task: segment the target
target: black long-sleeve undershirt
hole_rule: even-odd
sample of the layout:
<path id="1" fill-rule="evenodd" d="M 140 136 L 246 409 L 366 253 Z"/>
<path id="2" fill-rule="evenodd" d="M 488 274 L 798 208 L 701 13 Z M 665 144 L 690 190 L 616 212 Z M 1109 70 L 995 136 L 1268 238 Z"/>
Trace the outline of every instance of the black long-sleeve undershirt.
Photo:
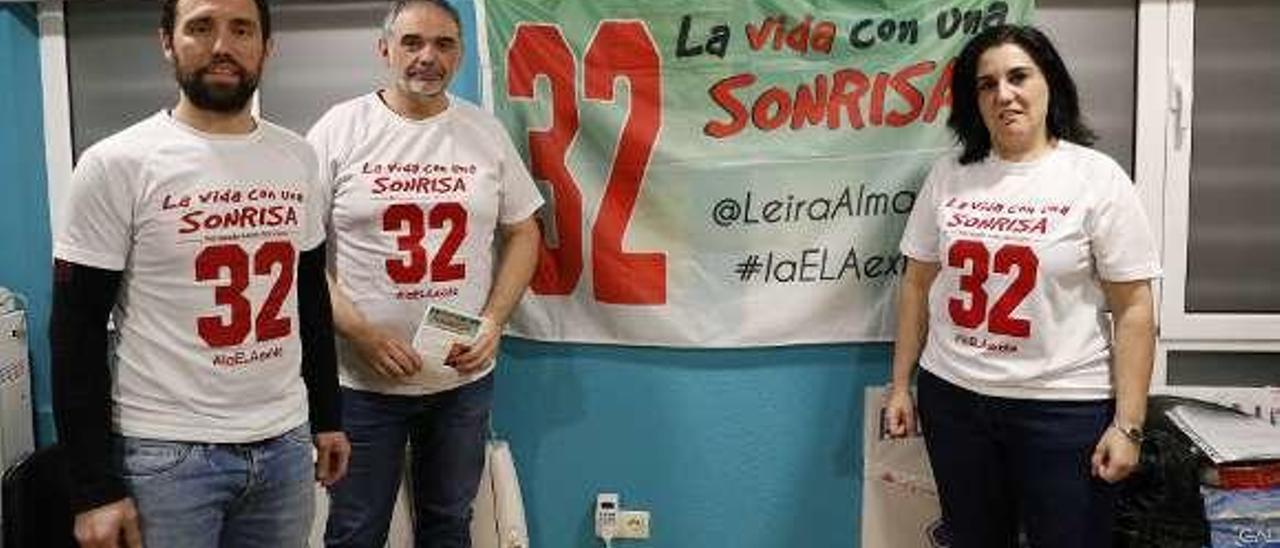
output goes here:
<path id="1" fill-rule="evenodd" d="M 326 258 L 325 246 L 322 244 L 314 249 L 301 253 L 298 268 L 298 288 L 297 296 L 302 354 L 302 374 L 307 388 L 309 408 L 309 417 L 312 433 L 341 431 L 340 394 L 337 378 L 337 370 L 332 311 L 325 268 Z"/>
<path id="2" fill-rule="evenodd" d="M 56 259 L 54 266 L 53 301 L 50 329 L 52 368 L 52 393 L 58 436 L 66 451 L 71 479 L 71 508 L 77 513 L 127 497 L 117 465 L 111 457 L 111 382 L 108 364 L 108 318 L 117 298 L 122 272 L 95 268 Z"/>

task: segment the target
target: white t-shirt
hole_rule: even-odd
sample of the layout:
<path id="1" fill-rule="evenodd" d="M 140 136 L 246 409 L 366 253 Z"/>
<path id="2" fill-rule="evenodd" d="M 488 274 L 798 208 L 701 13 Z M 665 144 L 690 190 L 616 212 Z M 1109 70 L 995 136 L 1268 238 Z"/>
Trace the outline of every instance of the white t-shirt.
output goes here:
<path id="1" fill-rule="evenodd" d="M 375 92 L 335 105 L 313 127 L 307 136 L 321 158 L 321 175 L 331 192 L 330 234 L 331 268 L 358 310 L 371 322 L 410 342 L 428 304 L 438 303 L 478 315 L 486 303 L 494 275 L 494 242 L 499 224 L 512 224 L 529 218 L 544 202 L 500 122 L 472 104 L 450 96 L 447 110 L 419 122 L 395 114 Z M 392 394 L 427 394 L 446 390 L 476 380 L 491 371 L 492 365 L 467 376 L 446 368 L 427 368 L 409 382 L 390 381 L 375 374 L 346 340 L 339 336 L 340 381 L 346 387 Z"/>
<path id="2" fill-rule="evenodd" d="M 296 280 L 298 254 L 323 242 L 324 194 L 317 185 L 315 154 L 300 136 L 261 120 L 249 135 L 217 135 L 200 132 L 161 112 L 104 140 L 85 151 L 73 174 L 67 221 L 55 237 L 54 256 L 70 262 L 124 272 L 114 318 L 120 334 L 113 386 L 113 426 L 124 435 L 167 440 L 230 443 L 257 441 L 284 433 L 307 420 L 306 390 L 300 372 Z"/>
<path id="3" fill-rule="evenodd" d="M 1101 281 L 1121 282 L 1155 278 L 1161 274 L 1156 246 L 1131 180 L 1113 160 L 1097 151 L 1061 140 L 1054 149 L 1034 162 L 1006 163 L 992 153 L 983 161 L 961 166 L 955 153 L 937 161 L 928 175 L 909 218 L 900 249 L 906 255 L 919 261 L 940 263 L 941 268 L 929 292 L 929 330 L 920 365 L 945 380 L 975 392 L 1000 397 L 1077 400 L 1110 398 L 1112 384 L 1109 372 L 1111 333 Z"/>

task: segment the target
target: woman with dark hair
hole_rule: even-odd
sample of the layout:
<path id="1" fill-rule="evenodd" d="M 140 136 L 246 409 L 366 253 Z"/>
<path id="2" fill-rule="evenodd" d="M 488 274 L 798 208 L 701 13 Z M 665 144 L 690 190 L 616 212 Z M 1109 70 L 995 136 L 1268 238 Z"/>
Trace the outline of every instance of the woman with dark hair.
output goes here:
<path id="1" fill-rule="evenodd" d="M 1150 281 L 1161 273 L 1155 243 L 1130 179 L 1112 159 L 1087 147 L 1095 137 L 1081 119 L 1076 88 L 1060 56 L 1045 35 L 1032 27 L 1003 25 L 984 30 L 964 47 L 954 68 L 952 112 L 948 122 L 963 150 L 935 162 L 920 192 L 900 246 L 909 261 L 901 286 L 891 394 L 887 408 L 890 433 L 901 436 L 915 428 L 915 410 L 908 384 L 916 362 L 922 367 L 917 380 L 920 420 L 953 547 L 998 548 L 1016 546 L 1021 529 L 1033 547 L 1110 547 L 1114 483 L 1129 475 L 1138 460 L 1154 348 L 1154 320 Z"/>

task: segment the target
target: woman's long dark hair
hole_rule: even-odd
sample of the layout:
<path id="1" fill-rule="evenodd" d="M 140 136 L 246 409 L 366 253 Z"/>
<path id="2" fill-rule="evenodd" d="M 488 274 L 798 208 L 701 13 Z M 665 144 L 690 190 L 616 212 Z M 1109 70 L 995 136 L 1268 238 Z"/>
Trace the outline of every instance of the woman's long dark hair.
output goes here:
<path id="1" fill-rule="evenodd" d="M 1030 56 L 1046 79 L 1049 95 L 1046 125 L 1049 136 L 1088 146 L 1096 140 L 1096 135 L 1084 122 L 1080 113 L 1077 89 L 1061 57 L 1048 38 L 1040 30 L 1028 25 L 999 25 L 987 29 L 972 38 L 964 47 L 956 61 L 952 83 L 952 108 L 947 124 L 963 147 L 959 163 L 966 164 L 984 160 L 992 147 L 990 133 L 982 119 L 977 100 L 977 67 L 980 56 L 991 48 L 1010 43 L 1018 46 Z"/>

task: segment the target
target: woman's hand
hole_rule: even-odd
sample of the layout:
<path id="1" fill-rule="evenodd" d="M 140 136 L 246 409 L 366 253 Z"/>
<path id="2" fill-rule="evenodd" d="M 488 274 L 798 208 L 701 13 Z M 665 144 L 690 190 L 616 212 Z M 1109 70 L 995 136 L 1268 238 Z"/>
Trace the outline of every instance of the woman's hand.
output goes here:
<path id="1" fill-rule="evenodd" d="M 1109 425 L 1096 446 L 1091 459 L 1093 475 L 1110 483 L 1115 483 L 1129 476 L 1137 466 L 1141 450 L 1140 443 L 1130 438 L 1115 427 Z"/>
<path id="2" fill-rule="evenodd" d="M 886 406 L 886 416 L 888 431 L 891 437 L 904 437 L 914 432 L 916 421 L 914 403 L 908 388 L 895 385 L 891 390 Z"/>

